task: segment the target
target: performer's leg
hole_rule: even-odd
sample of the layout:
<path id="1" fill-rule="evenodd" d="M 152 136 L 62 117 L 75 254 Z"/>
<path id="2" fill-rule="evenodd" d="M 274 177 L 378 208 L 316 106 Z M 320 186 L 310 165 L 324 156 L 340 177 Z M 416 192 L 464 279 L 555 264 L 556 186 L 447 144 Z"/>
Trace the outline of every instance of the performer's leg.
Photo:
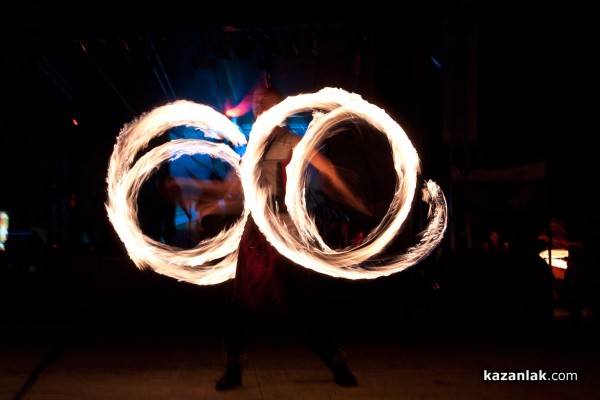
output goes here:
<path id="1" fill-rule="evenodd" d="M 334 380 L 339 386 L 357 386 L 357 380 L 348 367 L 346 353 L 340 348 L 329 319 L 324 315 L 322 305 L 317 301 L 312 283 L 314 272 L 292 263 L 282 266 L 282 280 L 285 284 L 290 310 L 293 315 L 298 317 L 300 328 L 303 332 L 303 336 L 311 350 L 317 355 L 332 372 Z"/>
<path id="2" fill-rule="evenodd" d="M 220 391 L 232 389 L 242 385 L 242 370 L 246 361 L 247 331 L 249 315 L 248 310 L 240 302 L 233 302 L 228 305 L 228 309 L 224 316 L 225 319 L 223 325 L 222 342 L 223 348 L 226 358 L 226 369 L 224 375 L 216 382 L 216 390 Z"/>

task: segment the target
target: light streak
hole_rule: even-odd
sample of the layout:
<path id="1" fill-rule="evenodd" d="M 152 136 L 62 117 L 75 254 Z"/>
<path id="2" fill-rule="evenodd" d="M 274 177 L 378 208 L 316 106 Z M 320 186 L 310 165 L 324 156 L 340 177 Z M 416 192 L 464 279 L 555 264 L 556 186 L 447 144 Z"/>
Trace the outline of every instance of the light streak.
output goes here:
<path id="1" fill-rule="evenodd" d="M 242 101 L 234 107 L 229 108 L 225 111 L 225 115 L 231 118 L 239 117 L 251 111 L 252 107 L 252 90 L 242 99 Z"/>
<path id="2" fill-rule="evenodd" d="M 370 279 L 395 273 L 414 265 L 429 255 L 440 243 L 446 230 L 447 218 L 446 200 L 439 186 L 430 180 L 423 183 L 422 200 L 429 205 L 428 224 L 416 244 L 398 253 L 384 255 L 384 251 L 403 228 L 416 192 L 420 167 L 418 155 L 404 131 L 385 111 L 365 101 L 359 95 L 334 88 L 325 88 L 316 93 L 290 96 L 261 115 L 252 127 L 246 151 L 240 163 L 239 156 L 227 146 L 202 140 L 174 140 L 151 150 L 134 163 L 135 155 L 148 146 L 149 141 L 174 127 L 185 125 L 201 128 L 209 136 L 228 140 L 235 146 L 244 145 L 246 139 L 236 126 L 223 115 L 209 107 L 186 101 L 178 101 L 159 107 L 128 124 L 121 130 L 109 163 L 107 212 L 110 220 L 135 264 L 140 268 L 152 268 L 157 272 L 177 279 L 200 285 L 219 283 L 234 277 L 239 244 L 244 225 L 250 212 L 260 229 L 281 254 L 304 267 L 335 277 L 350 279 Z M 335 250 L 330 248 L 320 236 L 314 220 L 308 215 L 306 205 L 307 167 L 311 151 L 335 133 L 333 126 L 352 117 L 366 121 L 383 133 L 390 143 L 397 180 L 394 197 L 383 220 L 366 237 L 359 246 Z M 241 179 L 245 201 L 243 214 L 234 224 L 213 238 L 202 241 L 192 249 L 180 249 L 155 241 L 141 232 L 137 218 L 137 195 L 142 184 L 160 163 L 173 161 L 182 155 L 189 155 L 198 153 L 212 154 L 230 164 Z M 289 211 L 289 218 L 282 217 L 266 205 L 273 192 L 259 184 L 260 167 L 272 129 L 294 114 L 312 110 L 313 118 L 305 135 L 293 152 L 292 160 L 287 168 L 286 205 Z"/>
<path id="3" fill-rule="evenodd" d="M 418 155 L 404 131 L 385 111 L 363 100 L 359 95 L 334 88 L 325 88 L 316 93 L 299 95 L 287 98 L 263 113 L 256 121 L 252 128 L 242 167 L 242 181 L 246 201 L 259 228 L 278 251 L 291 260 L 303 266 L 331 276 L 352 279 L 376 278 L 404 270 L 428 256 L 442 240 L 447 225 L 447 208 L 444 195 L 438 185 L 431 181 L 425 183 L 423 189 L 423 200 L 429 204 L 429 225 L 421 234 L 420 242 L 398 254 L 378 257 L 400 231 L 409 213 L 416 189 L 418 175 L 420 168 Z M 358 118 L 370 123 L 386 135 L 392 149 L 394 165 L 398 184 L 386 218 L 368 235 L 360 246 L 338 250 L 330 249 L 320 236 L 314 221 L 306 211 L 305 195 L 308 157 L 312 149 L 319 148 L 319 144 L 334 133 L 333 127 L 340 122 L 352 118 Z M 260 170 L 260 160 L 266 149 L 270 133 L 275 126 L 282 124 L 287 117 L 310 110 L 316 111 L 304 137 L 296 147 L 286 171 L 287 181 L 285 202 L 294 226 L 265 206 L 272 194 L 268 187 L 261 187 L 259 182 Z"/>
<path id="4" fill-rule="evenodd" d="M 229 140 L 235 145 L 245 144 L 245 136 L 223 115 L 207 106 L 180 100 L 155 109 L 128 124 L 121 130 L 110 159 L 107 179 L 108 187 L 108 197 L 106 208 L 109 218 L 132 260 L 139 269 L 151 268 L 158 273 L 180 280 L 201 285 L 214 284 L 228 280 L 234 276 L 237 257 L 237 248 L 248 213 L 246 209 L 242 216 L 233 226 L 230 232 L 222 232 L 213 238 L 202 241 L 192 249 L 181 249 L 166 245 L 150 238 L 141 232 L 137 215 L 137 198 L 141 185 L 161 163 L 172 161 L 183 155 L 202 153 L 217 156 L 232 165 L 239 175 L 239 156 L 227 145 L 201 140 L 177 139 L 152 149 L 134 163 L 134 159 L 137 153 L 147 147 L 150 140 L 177 126 L 187 126 L 201 128 L 208 136 Z"/>
<path id="5" fill-rule="evenodd" d="M 546 263 L 550 266 L 563 269 L 568 269 L 568 265 L 569 249 L 552 249 L 551 251 L 547 250 L 544 250 L 539 253 L 539 256 L 543 258 Z M 551 252 L 551 260 L 549 256 Z"/>

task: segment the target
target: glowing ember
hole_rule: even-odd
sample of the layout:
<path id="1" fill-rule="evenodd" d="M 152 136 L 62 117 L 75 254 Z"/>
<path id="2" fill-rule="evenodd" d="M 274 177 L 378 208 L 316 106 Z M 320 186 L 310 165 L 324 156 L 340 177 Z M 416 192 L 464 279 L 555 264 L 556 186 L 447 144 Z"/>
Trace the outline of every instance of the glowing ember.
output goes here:
<path id="1" fill-rule="evenodd" d="M 383 256 L 383 251 L 401 230 L 408 215 L 418 185 L 419 158 L 405 132 L 381 109 L 365 101 L 358 95 L 340 89 L 326 88 L 316 93 L 291 96 L 262 114 L 253 126 L 247 148 L 241 163 L 237 154 L 225 145 L 199 140 L 175 140 L 151 150 L 132 165 L 136 153 L 145 148 L 151 139 L 174 127 L 183 125 L 197 127 L 217 138 L 226 139 L 236 146 L 245 144 L 245 137 L 233 123 L 212 108 L 185 101 L 179 101 L 160 107 L 125 126 L 120 133 L 110 161 L 107 180 L 109 197 L 106 206 L 110 220 L 138 268 L 153 268 L 156 272 L 181 280 L 202 285 L 220 283 L 234 276 L 239 242 L 249 211 L 265 235 L 280 253 L 299 264 L 330 276 L 352 279 L 363 279 L 389 275 L 407 268 L 424 259 L 442 240 L 447 225 L 447 208 L 445 198 L 439 186 L 430 180 L 422 184 L 423 201 L 429 204 L 429 225 L 421 234 L 417 244 L 397 254 Z M 304 194 L 307 184 L 307 167 L 312 151 L 335 132 L 332 126 L 351 118 L 364 120 L 385 134 L 390 144 L 398 183 L 386 217 L 365 238 L 359 246 L 337 250 L 330 249 L 320 236 L 315 223 L 307 213 Z M 220 158 L 232 166 L 241 179 L 246 203 L 242 216 L 228 229 L 188 250 L 171 247 L 149 238 L 141 232 L 137 218 L 137 198 L 141 185 L 158 165 L 174 160 L 182 155 L 189 155 L 206 153 Z M 259 184 L 260 166 L 271 131 L 288 117 L 304 111 L 313 111 L 313 118 L 304 137 L 295 149 L 287 171 L 286 202 L 291 220 L 284 220 L 266 206 L 272 193 Z"/>

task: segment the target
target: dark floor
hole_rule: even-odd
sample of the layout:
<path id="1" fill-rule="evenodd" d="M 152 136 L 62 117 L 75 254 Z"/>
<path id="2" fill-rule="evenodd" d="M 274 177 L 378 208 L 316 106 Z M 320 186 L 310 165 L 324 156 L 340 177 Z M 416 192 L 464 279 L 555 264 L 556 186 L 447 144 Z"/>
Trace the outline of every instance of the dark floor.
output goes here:
<path id="1" fill-rule="evenodd" d="M 0 317 L 0 398 L 9 400 L 166 399 L 382 399 L 529 399 L 598 399 L 600 370 L 597 327 L 587 310 L 579 324 L 572 321 L 564 309 L 557 307 L 549 324 L 541 325 L 503 316 L 503 320 L 479 319 L 469 310 L 442 308 L 446 311 L 439 315 L 433 305 L 439 300 L 423 294 L 422 282 L 407 275 L 377 283 L 341 283 L 327 280 L 320 289 L 336 296 L 325 300 L 324 311 L 330 315 L 360 385 L 352 388 L 339 387 L 333 381 L 330 373 L 300 340 L 293 320 L 281 318 L 257 319 L 244 377 L 244 385 L 231 392 L 216 392 L 213 386 L 225 367 L 219 336 L 220 305 L 227 294 L 227 284 L 204 287 L 190 285 L 135 269 L 126 258 L 64 261 L 50 273 L 33 264 L 31 269 L 4 271 L 2 275 L 2 313 Z M 529 372 L 529 381 L 486 381 L 486 373 L 491 377 Z M 541 372 L 548 380 L 532 380 Z M 555 372 L 561 380 L 551 380 Z"/>

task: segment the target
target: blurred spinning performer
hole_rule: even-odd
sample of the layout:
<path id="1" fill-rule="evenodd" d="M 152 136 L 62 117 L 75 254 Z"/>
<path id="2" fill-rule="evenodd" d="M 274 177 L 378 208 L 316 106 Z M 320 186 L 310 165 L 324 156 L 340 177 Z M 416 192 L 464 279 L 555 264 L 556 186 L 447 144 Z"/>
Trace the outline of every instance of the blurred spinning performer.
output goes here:
<path id="1" fill-rule="evenodd" d="M 220 391 L 232 389 L 242 385 L 242 370 L 247 359 L 248 329 L 251 317 L 292 314 L 299 319 L 303 336 L 309 346 L 332 372 L 335 383 L 341 386 L 357 386 L 357 380 L 348 367 L 346 354 L 339 348 L 314 297 L 311 287 L 311 277 L 316 272 L 296 264 L 278 253 L 264 236 L 250 214 L 240 244 L 237 267 L 230 300 L 226 308 L 222 337 L 223 348 L 226 356 L 226 371 L 216 384 L 216 390 Z M 261 184 L 274 188 L 271 206 L 283 220 L 288 217 L 284 202 L 285 192 L 285 166 L 291 157 L 293 148 L 302 139 L 284 126 L 277 126 L 271 134 L 271 139 L 261 163 Z M 339 201 L 370 217 L 372 213 L 364 201 L 353 193 L 336 172 L 331 161 L 316 151 L 310 163 L 336 192 Z M 255 118 L 268 109 L 283 100 L 283 96 L 273 88 L 260 87 L 253 93 L 253 110 Z M 241 193 L 240 179 L 230 179 L 228 185 L 217 184 L 210 188 L 211 183 L 207 181 L 207 189 L 229 194 L 228 198 L 240 198 L 231 194 L 236 192 Z M 240 204 L 221 208 L 221 213 L 239 214 Z"/>

